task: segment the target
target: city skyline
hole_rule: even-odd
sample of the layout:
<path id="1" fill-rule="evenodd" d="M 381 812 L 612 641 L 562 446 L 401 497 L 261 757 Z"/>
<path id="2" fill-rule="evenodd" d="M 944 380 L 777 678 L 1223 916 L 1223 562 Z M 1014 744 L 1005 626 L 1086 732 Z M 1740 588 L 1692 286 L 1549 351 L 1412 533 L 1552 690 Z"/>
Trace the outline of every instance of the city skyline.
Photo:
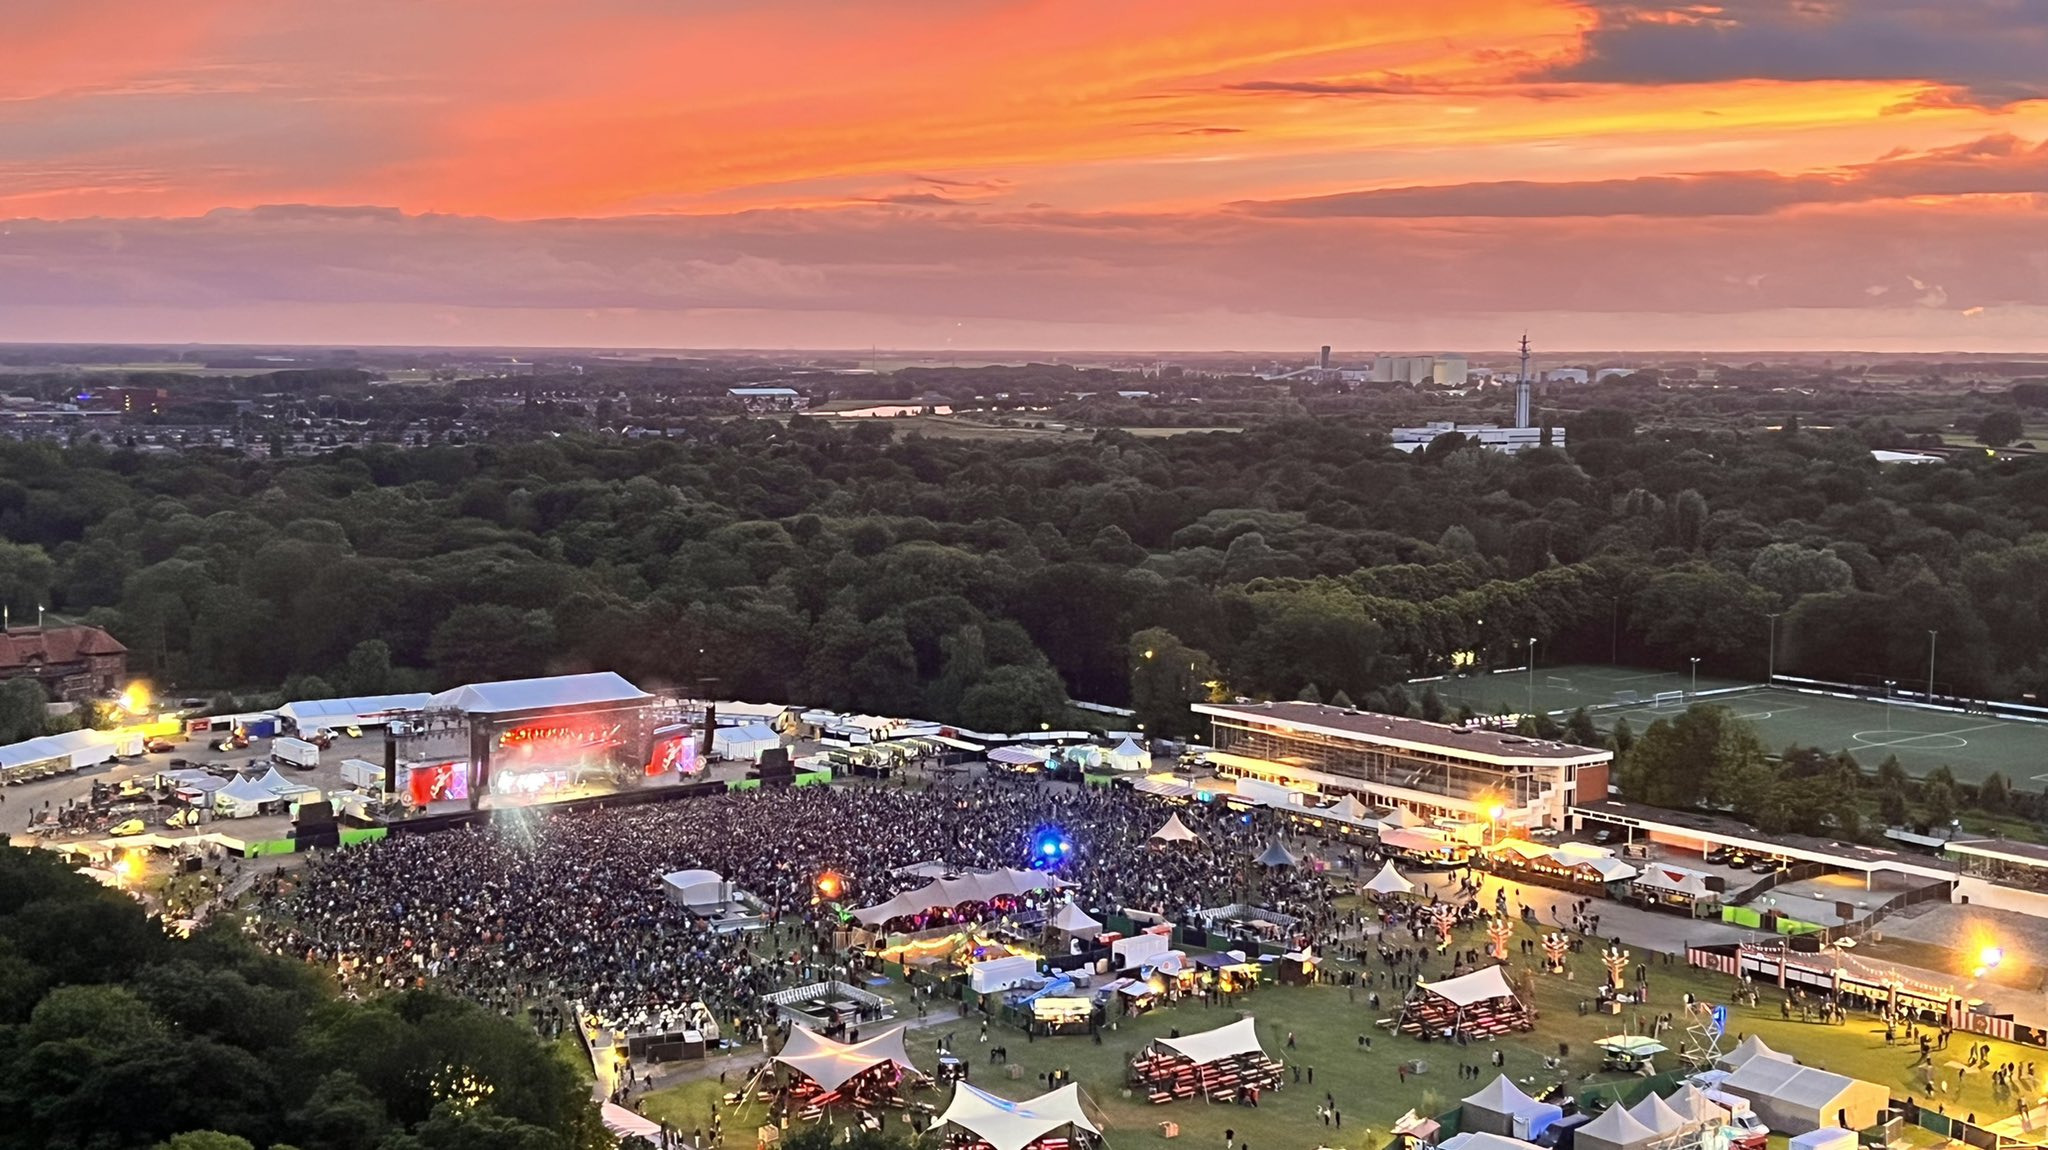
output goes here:
<path id="1" fill-rule="evenodd" d="M 1425 6 L 1277 0 L 1254 11 L 1220 2 L 714 3 L 685 7 L 634 0 L 492 6 L 374 2 L 316 8 L 211 0 L 182 5 L 28 2 L 0 86 L 0 340 L 1094 350 L 1338 347 L 1495 348 L 1530 326 L 1550 348 L 2048 351 L 2048 84 L 2039 78 L 2048 17 L 2002 0 L 1727 0 L 1714 6 L 1581 0 L 1461 0 Z"/>

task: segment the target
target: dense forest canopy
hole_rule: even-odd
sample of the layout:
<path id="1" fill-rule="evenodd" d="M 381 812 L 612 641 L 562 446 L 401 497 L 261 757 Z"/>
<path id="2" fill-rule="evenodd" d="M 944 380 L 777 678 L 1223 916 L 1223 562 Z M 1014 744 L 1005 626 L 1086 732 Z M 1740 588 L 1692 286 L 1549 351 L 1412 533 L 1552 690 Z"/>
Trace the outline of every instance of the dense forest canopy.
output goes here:
<path id="1" fill-rule="evenodd" d="M 611 1144 L 575 1071 L 523 1026 L 437 992 L 413 991 L 359 1003 L 341 1001 L 314 967 L 257 951 L 228 919 L 190 939 L 171 939 L 132 899 L 82 877 L 51 851 L 0 849 L 0 1149 L 107 1150 L 172 1142 L 178 1147 L 289 1146 L 299 1150 L 443 1150 L 488 1145 L 543 1150 L 578 1150 Z"/>
<path id="2" fill-rule="evenodd" d="M 1062 717 L 1065 699 L 1143 703 L 1156 731 L 1186 727 L 1185 700 L 1206 693 L 1359 698 L 1469 656 L 1478 666 L 1518 664 L 1534 637 L 1542 663 L 1594 660 L 1760 677 L 1775 616 L 1777 670 L 1837 679 L 1925 681 L 1929 630 L 1940 631 L 1938 685 L 1955 694 L 2010 696 L 2048 685 L 2048 462 L 1968 456 L 1930 466 L 1882 467 L 1850 432 L 1637 431 L 1626 412 L 1598 409 L 1567 418 L 1571 446 L 1506 457 L 1446 440 L 1412 457 L 1343 419 L 1278 422 L 1239 432 L 1140 438 L 1117 430 L 1056 442 L 895 436 L 887 425 L 840 426 L 813 419 L 693 420 L 669 438 L 633 441 L 590 435 L 414 449 L 374 446 L 295 460 L 0 445 L 0 595 L 20 621 L 41 605 L 109 628 L 165 688 L 360 692 L 606 667 L 648 684 L 1020 730 Z"/>

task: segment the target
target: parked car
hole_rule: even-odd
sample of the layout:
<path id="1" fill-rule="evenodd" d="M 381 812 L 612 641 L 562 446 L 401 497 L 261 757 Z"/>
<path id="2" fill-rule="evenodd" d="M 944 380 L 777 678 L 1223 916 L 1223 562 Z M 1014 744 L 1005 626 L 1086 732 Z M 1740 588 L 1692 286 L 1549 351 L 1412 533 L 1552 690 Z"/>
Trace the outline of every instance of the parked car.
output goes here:
<path id="1" fill-rule="evenodd" d="M 1730 850 L 1724 846 L 1718 846 L 1706 852 L 1703 859 L 1706 863 L 1718 865 L 1724 864 L 1730 856 Z"/>
<path id="2" fill-rule="evenodd" d="M 148 739 L 144 744 L 144 752 L 152 754 L 167 753 L 175 749 L 178 744 L 166 738 L 158 737 Z"/>
<path id="3" fill-rule="evenodd" d="M 167 826 L 173 828 L 183 828 L 197 825 L 199 817 L 199 812 L 196 808 L 189 807 L 172 813 L 165 822 Z"/>
<path id="4" fill-rule="evenodd" d="M 362 731 L 360 727 L 355 725 L 348 725 L 341 728 L 341 733 L 351 739 L 358 739 L 362 737 Z"/>
<path id="5" fill-rule="evenodd" d="M 127 837 L 143 834 L 147 826 L 142 819 L 132 818 L 116 824 L 110 829 L 109 834 L 115 837 Z"/>
<path id="6" fill-rule="evenodd" d="M 1533 839 L 1549 839 L 1557 837 L 1558 833 L 1556 827 L 1546 826 L 1540 826 L 1529 830 L 1529 836 Z"/>
<path id="7" fill-rule="evenodd" d="M 1593 842 L 1597 844 L 1605 844 L 1609 842 L 1613 839 L 1614 835 L 1612 831 L 1608 829 L 1602 829 L 1595 832 L 1593 836 Z"/>
<path id="8" fill-rule="evenodd" d="M 1753 873 L 1761 875 L 1769 874 L 1781 869 L 1783 864 L 1781 860 L 1765 858 L 1757 861 L 1750 868 Z"/>
<path id="9" fill-rule="evenodd" d="M 1722 865 L 1737 869 L 1746 869 L 1753 860 L 1747 855 L 1739 851 L 1730 851 L 1722 861 Z"/>

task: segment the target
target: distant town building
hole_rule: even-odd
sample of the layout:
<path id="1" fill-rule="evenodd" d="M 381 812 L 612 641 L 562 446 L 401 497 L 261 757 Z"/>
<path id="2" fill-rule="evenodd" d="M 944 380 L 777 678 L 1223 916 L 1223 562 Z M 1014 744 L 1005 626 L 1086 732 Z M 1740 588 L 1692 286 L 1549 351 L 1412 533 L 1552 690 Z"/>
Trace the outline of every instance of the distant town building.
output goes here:
<path id="1" fill-rule="evenodd" d="M 1446 355 L 1435 356 L 1432 368 L 1432 381 L 1436 386 L 1461 387 L 1467 382 L 1469 371 L 1468 361 L 1463 355 Z"/>
<path id="2" fill-rule="evenodd" d="M 1424 426 L 1392 429 L 1393 446 L 1398 450 L 1410 453 L 1422 450 L 1439 437 L 1455 432 L 1489 449 L 1514 454 L 1542 445 L 1543 429 L 1539 427 L 1503 428 L 1493 424 L 1460 425 L 1453 421 L 1430 422 Z M 1551 430 L 1551 445 L 1561 449 L 1565 444 L 1564 428 L 1558 427 Z"/>
<path id="3" fill-rule="evenodd" d="M 127 386 L 122 386 L 81 393 L 78 397 L 79 405 L 87 410 L 139 414 L 158 414 L 169 398 L 168 389 Z"/>
<path id="4" fill-rule="evenodd" d="M 0 679 L 32 677 L 39 681 L 54 700 L 77 702 L 117 689 L 126 677 L 127 648 L 108 633 L 92 626 L 47 628 L 35 627 L 8 628 L 0 637 Z"/>
<path id="5" fill-rule="evenodd" d="M 797 410 L 805 406 L 806 397 L 795 389 L 786 387 L 738 387 L 728 389 L 728 397 L 739 400 L 747 411 L 752 412 Z"/>
<path id="6" fill-rule="evenodd" d="M 947 416 L 953 414 L 953 408 L 948 404 L 895 404 L 872 406 L 815 413 L 841 419 L 904 418 L 928 415 Z"/>
<path id="7" fill-rule="evenodd" d="M 1551 383 L 1566 383 L 1583 385 L 1589 383 L 1589 374 L 1587 370 L 1582 368 L 1559 368 L 1546 371 L 1544 375 L 1545 381 Z"/>
<path id="8" fill-rule="evenodd" d="M 1433 382 L 1435 371 L 1435 356 L 1397 356 L 1381 355 L 1374 360 L 1373 381 L 1381 383 L 1403 383 L 1421 385 Z"/>
<path id="9" fill-rule="evenodd" d="M 1637 368 L 1611 367 L 1598 369 L 1593 378 L 1593 382 L 1601 382 L 1612 378 L 1629 376 L 1635 374 Z"/>
<path id="10" fill-rule="evenodd" d="M 1904 464 L 1915 465 L 1946 462 L 1943 456 L 1928 453 L 1879 449 L 1870 452 L 1874 460 L 1880 464 Z"/>

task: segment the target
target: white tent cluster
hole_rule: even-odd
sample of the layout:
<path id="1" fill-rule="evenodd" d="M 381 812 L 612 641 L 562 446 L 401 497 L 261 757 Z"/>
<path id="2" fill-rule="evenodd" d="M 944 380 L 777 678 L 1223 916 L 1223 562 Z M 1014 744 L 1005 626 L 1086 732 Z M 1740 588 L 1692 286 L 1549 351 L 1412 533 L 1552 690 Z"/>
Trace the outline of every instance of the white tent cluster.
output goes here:
<path id="1" fill-rule="evenodd" d="M 1175 842 L 1192 841 L 1196 839 L 1196 834 L 1182 822 L 1177 813 L 1170 816 L 1166 823 L 1149 837 L 1163 842 Z"/>
<path id="2" fill-rule="evenodd" d="M 1719 1084 L 1722 1091 L 1748 1099 L 1760 1117 L 1776 1131 L 1804 1131 L 1840 1125 L 1855 1131 L 1869 1127 L 1889 1105 L 1889 1091 L 1880 1085 L 1802 1065 L 1781 1054 L 1771 1053 L 1750 1057 Z"/>
<path id="3" fill-rule="evenodd" d="M 887 1065 L 894 1065 L 911 1074 L 918 1073 L 907 1056 L 904 1044 L 904 1028 L 900 1026 L 858 1043 L 841 1043 L 800 1026 L 793 1029 L 782 1051 L 773 1060 L 811 1079 L 824 1091 L 832 1093 L 859 1074 Z"/>
<path id="4" fill-rule="evenodd" d="M 1047 924 L 1049 928 L 1079 938 L 1093 937 L 1102 930 L 1103 924 L 1093 918 L 1078 906 L 1070 902 L 1062 904 L 1049 918 Z"/>
<path id="5" fill-rule="evenodd" d="M 1503 1074 L 1481 1090 L 1461 1100 L 1461 1130 L 1532 1140 L 1562 1116 L 1562 1108 L 1555 1104 L 1538 1101 L 1522 1090 Z"/>
<path id="6" fill-rule="evenodd" d="M 1053 1091 L 1019 1102 L 1008 1101 L 962 1081 L 958 1083 L 951 1103 L 940 1119 L 940 1125 L 957 1127 L 989 1144 L 995 1150 L 1020 1150 L 1057 1131 L 1071 1127 L 1100 1135 L 1100 1130 L 1082 1111 L 1078 1085 L 1071 1083 Z"/>
<path id="7" fill-rule="evenodd" d="M 1063 883 L 1043 871 L 1006 869 L 992 872 L 967 874 L 957 878 L 940 879 L 915 890 L 899 894 L 885 902 L 856 911 L 855 918 L 863 924 L 876 926 L 895 918 L 915 915 L 938 909 L 949 909 L 969 902 L 986 902 L 998 897 L 1014 896 L 1071 885 Z"/>

